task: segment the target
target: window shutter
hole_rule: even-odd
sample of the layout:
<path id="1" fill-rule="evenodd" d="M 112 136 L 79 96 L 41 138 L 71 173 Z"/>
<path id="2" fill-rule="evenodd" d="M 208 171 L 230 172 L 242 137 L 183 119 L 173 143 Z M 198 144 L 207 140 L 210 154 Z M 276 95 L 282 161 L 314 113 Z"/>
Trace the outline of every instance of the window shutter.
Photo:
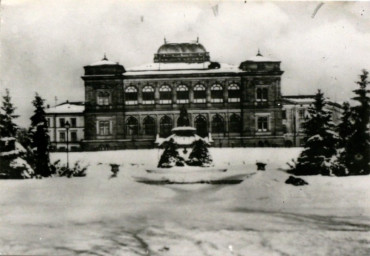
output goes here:
<path id="1" fill-rule="evenodd" d="M 96 133 L 98 136 L 99 132 L 99 121 L 96 121 Z"/>
<path id="2" fill-rule="evenodd" d="M 111 119 L 109 122 L 109 134 L 112 135 L 113 133 L 113 124 Z"/>

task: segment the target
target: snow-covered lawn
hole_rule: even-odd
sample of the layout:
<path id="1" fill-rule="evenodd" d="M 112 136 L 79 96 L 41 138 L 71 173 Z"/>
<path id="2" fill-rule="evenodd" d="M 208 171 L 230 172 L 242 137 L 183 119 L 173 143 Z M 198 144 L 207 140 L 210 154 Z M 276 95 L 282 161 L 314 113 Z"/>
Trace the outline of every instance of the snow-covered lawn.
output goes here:
<path id="1" fill-rule="evenodd" d="M 283 184 L 289 175 L 279 169 L 288 161 L 298 155 L 300 149 L 287 149 L 248 148 L 244 149 L 211 149 L 216 167 L 228 168 L 228 172 L 249 173 L 248 177 L 243 183 L 236 185 L 175 185 L 159 186 L 136 183 L 131 176 L 147 174 L 144 169 L 155 167 L 160 155 L 159 150 L 150 150 L 70 153 L 70 163 L 79 160 L 90 165 L 85 178 L 54 178 L 38 180 L 0 180 L 0 254 L 45 255 L 203 255 L 370 255 L 370 176 L 338 178 L 317 176 L 303 177 L 311 185 L 299 187 Z M 110 163 L 121 164 L 118 178 L 110 179 Z M 267 170 L 256 172 L 256 161 L 267 161 Z M 52 159 L 66 161 L 66 153 L 53 153 Z"/>

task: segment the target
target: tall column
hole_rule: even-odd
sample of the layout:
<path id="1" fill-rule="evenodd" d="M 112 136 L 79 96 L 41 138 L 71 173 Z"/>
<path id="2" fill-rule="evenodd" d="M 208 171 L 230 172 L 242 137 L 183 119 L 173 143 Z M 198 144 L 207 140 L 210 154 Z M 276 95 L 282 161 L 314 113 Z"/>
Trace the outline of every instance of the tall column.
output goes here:
<path id="1" fill-rule="evenodd" d="M 155 104 L 160 104 L 160 99 L 159 86 L 155 86 L 154 99 L 155 97 Z"/>
<path id="2" fill-rule="evenodd" d="M 173 86 L 172 91 L 172 102 L 174 105 L 177 104 L 177 95 L 176 88 L 177 90 L 176 86 Z"/>
<path id="3" fill-rule="evenodd" d="M 142 103 L 142 99 L 143 101 L 142 96 L 142 86 L 140 85 L 138 85 L 138 104 L 141 105 Z"/>
<path id="4" fill-rule="evenodd" d="M 223 88 L 223 101 L 225 105 L 228 101 L 228 86 L 226 82 Z"/>
<path id="5" fill-rule="evenodd" d="M 191 84 L 189 87 L 189 102 L 192 103 L 194 102 L 194 88 Z"/>
<path id="6" fill-rule="evenodd" d="M 207 115 L 207 121 L 208 129 L 209 133 L 212 133 L 211 116 L 210 113 L 205 114 Z"/>
<path id="7" fill-rule="evenodd" d="M 207 106 L 210 106 L 211 104 L 211 86 L 207 86 L 206 89 L 206 100 Z"/>
<path id="8" fill-rule="evenodd" d="M 161 115 L 160 117 L 157 113 L 155 116 L 156 120 L 156 133 L 159 134 L 160 132 L 160 121 Z"/>
<path id="9" fill-rule="evenodd" d="M 143 119 L 142 115 L 139 115 L 138 122 L 138 135 L 141 137 L 143 134 L 143 127 L 142 123 Z"/>

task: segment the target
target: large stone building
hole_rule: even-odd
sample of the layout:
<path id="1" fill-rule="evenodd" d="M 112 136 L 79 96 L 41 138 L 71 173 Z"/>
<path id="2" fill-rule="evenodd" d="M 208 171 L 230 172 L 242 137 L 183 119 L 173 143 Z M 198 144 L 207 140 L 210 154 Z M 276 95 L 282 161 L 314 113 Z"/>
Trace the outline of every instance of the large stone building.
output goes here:
<path id="1" fill-rule="evenodd" d="M 236 66 L 211 61 L 209 52 L 198 42 L 190 43 L 164 43 L 154 56 L 154 62 L 146 65 L 128 69 L 118 63 L 111 62 L 105 57 L 100 61 L 84 67 L 85 73 L 82 77 L 85 87 L 85 138 L 82 145 L 87 151 L 102 148 L 116 149 L 121 148 L 148 148 L 153 147 L 156 136 L 166 137 L 177 124 L 180 110 L 184 105 L 187 109 L 191 123 L 196 128 L 199 135 L 206 136 L 211 133 L 215 146 L 259 146 L 263 145 L 280 146 L 284 145 L 282 118 L 281 76 L 283 72 L 280 68 L 280 61 L 264 57 L 260 53 Z"/>

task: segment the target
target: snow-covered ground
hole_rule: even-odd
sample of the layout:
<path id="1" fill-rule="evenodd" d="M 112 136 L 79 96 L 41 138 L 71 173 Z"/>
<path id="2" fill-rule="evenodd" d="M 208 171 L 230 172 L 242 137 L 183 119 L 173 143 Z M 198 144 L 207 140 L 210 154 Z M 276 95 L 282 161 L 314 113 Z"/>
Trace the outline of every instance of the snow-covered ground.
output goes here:
<path id="1" fill-rule="evenodd" d="M 283 184 L 289 175 L 279 168 L 286 168 L 286 162 L 298 155 L 300 149 L 286 149 L 248 148 L 244 149 L 211 149 L 216 167 L 227 167 L 228 171 L 249 174 L 243 183 L 236 185 L 171 185 L 161 186 L 136 183 L 131 176 L 146 175 L 145 169 L 155 167 L 161 153 L 157 150 L 145 150 L 75 153 L 70 154 L 70 162 L 79 160 L 90 164 L 86 177 L 70 179 L 66 178 L 54 178 L 38 180 L 0 180 L 0 254 L 47 255 L 213 255 L 370 255 L 370 176 L 338 178 L 317 176 L 303 177 L 311 185 L 299 187 Z M 118 178 L 111 179 L 110 163 L 121 164 Z M 256 171 L 255 161 L 267 161 L 267 171 Z M 66 153 L 53 153 L 52 159 L 66 160 Z"/>

